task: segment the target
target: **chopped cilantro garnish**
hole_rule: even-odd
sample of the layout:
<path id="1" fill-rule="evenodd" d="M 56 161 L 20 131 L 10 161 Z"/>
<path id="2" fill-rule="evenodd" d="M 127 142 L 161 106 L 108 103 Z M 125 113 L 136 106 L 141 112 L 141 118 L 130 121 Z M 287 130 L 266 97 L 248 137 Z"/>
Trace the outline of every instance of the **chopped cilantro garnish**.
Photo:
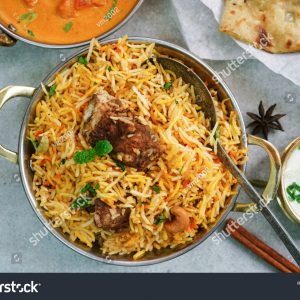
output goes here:
<path id="1" fill-rule="evenodd" d="M 96 197 L 97 194 L 94 188 L 91 188 L 89 191 L 92 197 Z"/>
<path id="2" fill-rule="evenodd" d="M 89 207 L 91 204 L 90 200 L 81 196 L 79 197 L 72 203 L 70 207 L 71 207 L 71 209 L 77 210 L 77 209 Z"/>
<path id="3" fill-rule="evenodd" d="M 26 13 L 20 16 L 19 21 L 18 19 L 18 23 L 22 22 L 23 21 L 27 21 L 24 23 L 28 24 L 32 22 L 36 19 L 37 15 L 37 13 L 33 12 L 30 12 Z"/>
<path id="4" fill-rule="evenodd" d="M 172 81 L 170 81 L 164 84 L 164 88 L 166 91 L 170 89 L 172 86 Z"/>
<path id="5" fill-rule="evenodd" d="M 35 36 L 33 32 L 31 30 L 27 29 L 28 36 L 29 35 L 33 37 Z"/>
<path id="6" fill-rule="evenodd" d="M 154 224 L 157 225 L 161 224 L 162 223 L 165 221 L 165 217 L 163 213 L 161 213 L 161 215 L 155 220 Z"/>
<path id="7" fill-rule="evenodd" d="M 66 158 L 62 158 L 64 159 L 61 159 L 60 165 L 64 165 L 66 161 Z"/>
<path id="8" fill-rule="evenodd" d="M 54 84 L 50 87 L 49 91 L 49 95 L 50 97 L 54 96 L 56 91 L 56 86 L 57 88 L 56 84 Z"/>
<path id="9" fill-rule="evenodd" d="M 299 185 L 295 182 L 293 183 L 292 184 L 288 186 L 286 190 L 289 196 L 292 201 L 298 201 L 296 202 L 300 203 L 300 185 Z"/>
<path id="10" fill-rule="evenodd" d="M 80 64 L 87 65 L 87 59 L 85 57 L 81 56 L 78 58 L 78 61 Z"/>
<path id="11" fill-rule="evenodd" d="M 97 191 L 100 187 L 100 184 L 98 182 L 95 186 L 95 188 Z"/>
<path id="12" fill-rule="evenodd" d="M 112 67 L 110 66 L 106 66 L 106 70 L 111 71 L 112 71 Z"/>
<path id="13" fill-rule="evenodd" d="M 113 149 L 112 145 L 111 144 L 108 140 L 102 140 L 98 142 L 97 143 L 95 147 L 96 154 L 99 156 L 103 156 L 109 154 Z"/>
<path id="14" fill-rule="evenodd" d="M 71 29 L 73 25 L 73 22 L 69 22 L 65 24 L 64 28 L 63 28 L 65 32 L 69 32 Z"/>
<path id="15" fill-rule="evenodd" d="M 86 193 L 90 188 L 92 188 L 91 184 L 89 183 L 87 183 L 81 191 L 82 193 Z"/>
<path id="16" fill-rule="evenodd" d="M 82 164 L 91 162 L 95 160 L 96 156 L 96 152 L 94 148 L 92 148 L 88 150 L 78 151 L 76 152 L 74 156 L 74 161 L 78 164 Z"/>
<path id="17" fill-rule="evenodd" d="M 123 171 L 127 170 L 126 169 L 126 166 L 124 162 L 123 164 L 123 162 L 119 160 L 115 160 L 116 165 Z"/>
<path id="18" fill-rule="evenodd" d="M 157 192 L 155 193 L 160 193 L 160 187 L 157 185 L 153 185 L 152 187 L 153 191 Z"/>
<path id="19" fill-rule="evenodd" d="M 85 193 L 90 192 L 91 196 L 94 197 L 96 196 L 96 192 L 95 190 L 90 183 L 87 183 L 83 189 L 82 188 L 81 193 Z"/>

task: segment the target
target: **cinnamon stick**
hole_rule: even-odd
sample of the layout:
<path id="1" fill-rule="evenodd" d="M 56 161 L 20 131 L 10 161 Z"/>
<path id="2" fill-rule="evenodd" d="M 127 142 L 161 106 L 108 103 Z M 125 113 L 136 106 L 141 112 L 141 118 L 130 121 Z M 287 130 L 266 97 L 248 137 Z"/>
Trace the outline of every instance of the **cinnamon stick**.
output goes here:
<path id="1" fill-rule="evenodd" d="M 300 273 L 300 268 L 295 265 L 275 250 L 267 245 L 262 241 L 257 238 L 244 228 L 232 219 L 229 219 L 225 226 L 225 231 L 257 255 L 276 268 L 283 272 L 289 273 L 293 272 Z"/>

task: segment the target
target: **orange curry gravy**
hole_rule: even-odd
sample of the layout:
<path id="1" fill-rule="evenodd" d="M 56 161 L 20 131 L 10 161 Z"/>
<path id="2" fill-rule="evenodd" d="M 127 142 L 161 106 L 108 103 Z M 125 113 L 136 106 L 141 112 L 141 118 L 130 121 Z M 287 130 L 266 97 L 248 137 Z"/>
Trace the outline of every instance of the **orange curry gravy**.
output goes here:
<path id="1" fill-rule="evenodd" d="M 101 35 L 110 30 L 122 21 L 132 10 L 136 5 L 139 0 L 12 0 L 0 0 L 0 20 L 3 25 L 7 27 L 11 24 L 14 26 L 18 35 L 37 42 L 49 44 L 70 44 L 82 42 Z"/>

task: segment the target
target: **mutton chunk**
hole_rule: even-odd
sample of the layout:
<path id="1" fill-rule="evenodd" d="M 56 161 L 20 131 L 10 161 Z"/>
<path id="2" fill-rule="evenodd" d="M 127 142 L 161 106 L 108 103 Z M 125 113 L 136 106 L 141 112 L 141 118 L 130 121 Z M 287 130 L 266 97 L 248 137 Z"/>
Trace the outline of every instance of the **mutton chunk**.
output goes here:
<path id="1" fill-rule="evenodd" d="M 110 229 L 114 230 L 128 227 L 129 225 L 130 209 L 128 208 L 124 209 L 120 208 L 115 208 L 113 209 L 105 203 L 103 202 L 99 199 L 97 199 L 95 203 L 95 213 L 94 218 L 96 226 L 103 229 L 110 230 Z"/>
<path id="2" fill-rule="evenodd" d="M 150 129 L 150 127 L 140 123 L 134 114 L 123 106 L 120 100 L 110 95 L 105 91 L 101 91 L 93 96 L 85 113 L 82 134 L 89 144 L 93 146 L 100 140 L 109 140 L 113 147 L 112 157 L 123 162 L 128 166 L 136 168 L 139 170 L 144 170 L 148 167 L 150 163 L 155 162 L 159 157 L 161 153 L 161 148 L 158 137 L 154 131 Z"/>
<path id="3" fill-rule="evenodd" d="M 123 162 L 127 165 L 138 169 L 139 170 L 145 170 L 149 164 L 157 160 L 161 152 L 161 149 L 158 137 L 148 126 L 135 122 L 131 125 L 127 124 L 123 124 L 120 130 L 122 133 L 119 139 L 114 148 L 114 152 L 117 159 Z"/>
<path id="4" fill-rule="evenodd" d="M 106 92 L 104 90 L 93 96 L 89 103 L 87 110 L 85 111 L 83 128 L 82 132 L 84 137 L 89 144 L 93 146 L 100 140 L 108 139 L 112 144 L 116 144 L 120 136 L 119 129 L 120 123 L 114 118 L 123 117 L 124 119 L 128 119 L 128 113 L 129 111 L 124 108 L 121 101 L 113 97 Z"/>

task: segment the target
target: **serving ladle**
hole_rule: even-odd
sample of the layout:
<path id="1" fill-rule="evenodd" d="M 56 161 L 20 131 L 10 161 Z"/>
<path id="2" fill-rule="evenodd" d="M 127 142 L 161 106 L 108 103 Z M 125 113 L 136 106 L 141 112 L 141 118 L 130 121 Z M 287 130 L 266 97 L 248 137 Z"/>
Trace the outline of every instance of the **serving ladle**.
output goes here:
<path id="1" fill-rule="evenodd" d="M 252 201 L 256 204 L 258 209 L 268 221 L 282 241 L 298 265 L 300 265 L 300 253 L 294 241 L 283 226 L 269 208 L 265 200 L 258 193 L 247 179 L 243 173 L 234 163 L 222 146 L 216 137 L 217 154 L 220 160 L 236 179 Z M 169 70 L 175 73 L 177 77 L 181 77 L 185 83 L 191 84 L 194 88 L 196 98 L 196 102 L 201 108 L 206 118 L 210 119 L 211 131 L 216 125 L 217 119 L 215 106 L 211 95 L 208 89 L 200 77 L 191 69 L 177 60 L 165 57 L 158 57 L 154 59 L 166 70 Z"/>

